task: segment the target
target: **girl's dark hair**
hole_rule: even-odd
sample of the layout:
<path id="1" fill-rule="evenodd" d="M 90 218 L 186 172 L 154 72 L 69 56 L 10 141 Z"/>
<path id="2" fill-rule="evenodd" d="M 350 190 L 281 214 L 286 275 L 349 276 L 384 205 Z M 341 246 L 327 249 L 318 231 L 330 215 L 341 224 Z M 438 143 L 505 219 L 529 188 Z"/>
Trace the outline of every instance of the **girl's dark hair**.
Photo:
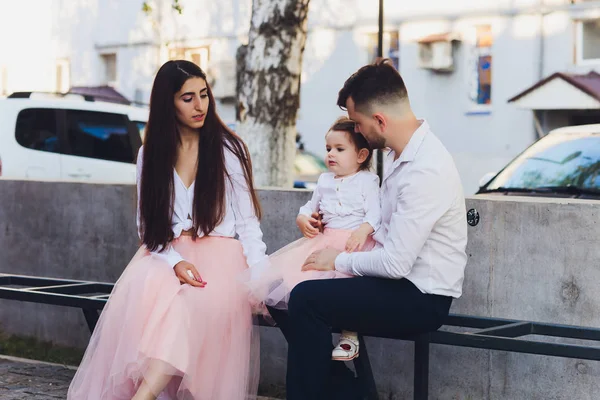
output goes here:
<path id="1" fill-rule="evenodd" d="M 360 166 L 360 170 L 369 170 L 371 167 L 373 150 L 365 138 L 361 133 L 355 131 L 355 122 L 350 119 L 346 117 L 339 117 L 330 128 L 328 132 L 331 131 L 342 131 L 347 133 L 351 141 L 357 150 L 358 152 L 362 149 L 367 149 L 369 153 L 367 157 L 364 162 Z"/>
<path id="2" fill-rule="evenodd" d="M 174 172 L 178 146 L 181 140 L 177 124 L 174 96 L 189 78 L 201 78 L 206 81 L 206 74 L 194 63 L 182 60 L 167 61 L 159 70 L 155 78 L 151 94 L 149 117 L 145 133 L 140 195 L 140 215 L 142 242 L 151 252 L 165 246 L 173 239 L 172 224 L 174 193 Z M 198 157 L 194 193 L 193 215 L 194 239 L 198 229 L 207 235 L 222 222 L 226 211 L 226 179 L 229 175 L 226 169 L 224 147 L 232 152 L 240 162 L 257 217 L 261 218 L 261 208 L 253 185 L 252 168 L 248 150 L 244 142 L 224 124 L 217 114 L 215 100 L 207 81 L 209 104 L 203 127 L 199 129 Z"/>

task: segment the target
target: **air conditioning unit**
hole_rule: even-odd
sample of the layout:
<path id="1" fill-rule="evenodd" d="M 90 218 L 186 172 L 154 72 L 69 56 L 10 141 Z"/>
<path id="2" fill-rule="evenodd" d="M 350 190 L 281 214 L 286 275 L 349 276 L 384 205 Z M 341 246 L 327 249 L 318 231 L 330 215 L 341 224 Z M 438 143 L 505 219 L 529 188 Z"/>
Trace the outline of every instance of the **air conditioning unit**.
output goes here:
<path id="1" fill-rule="evenodd" d="M 419 49 L 418 57 L 419 63 L 419 67 L 436 71 L 453 71 L 454 67 L 453 50 L 453 42 L 448 40 L 441 41 L 434 41 L 420 42 L 418 43 Z"/>

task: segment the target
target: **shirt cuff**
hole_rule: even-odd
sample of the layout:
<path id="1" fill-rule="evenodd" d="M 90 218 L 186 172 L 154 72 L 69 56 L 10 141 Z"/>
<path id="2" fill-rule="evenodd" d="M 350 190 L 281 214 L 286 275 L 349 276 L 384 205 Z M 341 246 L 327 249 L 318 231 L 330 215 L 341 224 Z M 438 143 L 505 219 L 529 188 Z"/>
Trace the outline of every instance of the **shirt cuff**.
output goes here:
<path id="1" fill-rule="evenodd" d="M 363 223 L 367 223 L 372 227 L 373 231 L 370 235 L 372 235 L 378 230 L 379 226 L 379 224 L 373 221 L 365 219 L 363 222 Z"/>
<path id="2" fill-rule="evenodd" d="M 173 268 L 181 261 L 185 261 L 183 257 L 176 251 L 171 247 L 169 249 L 164 251 L 165 252 L 154 252 L 150 253 L 152 254 L 165 262 L 170 266 Z"/>
<path id="3" fill-rule="evenodd" d="M 334 264 L 336 272 L 337 271 L 349 274 L 352 274 L 352 268 L 350 264 L 350 254 L 344 252 L 339 254 L 336 258 Z"/>
<path id="4" fill-rule="evenodd" d="M 173 268 L 180 262 L 183 261 L 185 261 L 182 256 L 177 253 L 173 254 L 171 254 L 167 255 L 166 260 L 169 265 Z"/>

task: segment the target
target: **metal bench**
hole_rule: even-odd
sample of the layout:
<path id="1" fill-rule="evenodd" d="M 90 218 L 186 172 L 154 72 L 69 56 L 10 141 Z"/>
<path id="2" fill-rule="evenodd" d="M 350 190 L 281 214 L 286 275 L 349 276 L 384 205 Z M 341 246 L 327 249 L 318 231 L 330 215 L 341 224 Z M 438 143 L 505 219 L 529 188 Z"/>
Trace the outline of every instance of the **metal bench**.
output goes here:
<path id="1" fill-rule="evenodd" d="M 530 340 L 524 337 L 530 335 L 600 341 L 600 329 L 588 327 L 573 326 L 504 319 L 450 314 L 441 330 L 412 337 L 391 338 L 415 342 L 414 363 L 414 400 L 424 400 L 428 399 L 429 351 L 431 344 L 438 344 L 494 350 L 600 361 L 600 347 L 594 346 L 554 343 Z M 91 333 L 115 284 L 63 279 L 58 279 L 6 274 L 0 274 L 0 298 L 78 308 L 82 310 Z M 360 336 L 361 344 L 361 356 L 353 361 L 366 397 L 370 399 L 378 399 L 376 388 L 364 339 Z M 261 320 L 260 325 L 271 326 Z"/>

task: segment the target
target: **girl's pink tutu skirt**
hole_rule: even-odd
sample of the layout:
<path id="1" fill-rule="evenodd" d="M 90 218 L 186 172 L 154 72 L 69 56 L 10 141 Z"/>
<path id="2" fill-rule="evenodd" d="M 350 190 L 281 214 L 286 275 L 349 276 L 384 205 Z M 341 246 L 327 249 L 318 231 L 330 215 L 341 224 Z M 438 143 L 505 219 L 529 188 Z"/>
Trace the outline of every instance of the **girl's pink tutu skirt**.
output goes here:
<path id="1" fill-rule="evenodd" d="M 68 399 L 130 400 L 145 377 L 150 385 L 148 377 L 162 374 L 170 376 L 168 386 L 163 390 L 152 387 L 158 399 L 221 400 L 256 399 L 258 380 L 258 337 L 254 330 L 251 310 L 246 294 L 236 279 L 247 267 L 240 243 L 236 239 L 219 237 L 203 237 L 194 241 L 188 236 L 182 236 L 173 242 L 176 250 L 188 261 L 194 265 L 207 285 L 203 288 L 181 285 L 172 268 L 143 248 L 138 251 L 118 281 L 94 331 L 82 362 L 69 388 Z"/>
<path id="2" fill-rule="evenodd" d="M 290 293 L 295 286 L 301 282 L 308 280 L 321 279 L 347 278 L 353 276 L 336 271 L 302 271 L 302 266 L 309 255 L 316 251 L 327 248 L 331 248 L 341 251 L 345 250 L 346 243 L 353 231 L 336 229 L 325 229 L 324 232 L 311 239 L 303 238 L 291 243 L 269 256 L 268 263 L 254 267 L 255 271 L 245 271 L 244 276 L 250 295 L 251 302 L 263 315 L 267 312 L 260 306 L 264 304 L 279 309 L 287 309 Z M 374 247 L 375 243 L 370 236 L 361 251 L 369 251 Z"/>

